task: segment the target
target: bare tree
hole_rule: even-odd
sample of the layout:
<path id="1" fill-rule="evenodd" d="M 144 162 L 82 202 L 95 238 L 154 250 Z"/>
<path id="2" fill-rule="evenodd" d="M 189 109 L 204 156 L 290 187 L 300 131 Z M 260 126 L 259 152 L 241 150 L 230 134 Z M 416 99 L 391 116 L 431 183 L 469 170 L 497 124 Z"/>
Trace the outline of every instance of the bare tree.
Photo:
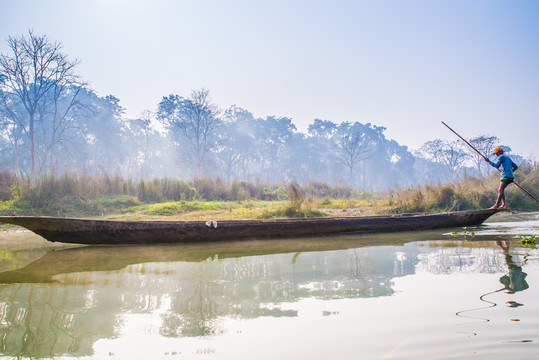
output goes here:
<path id="1" fill-rule="evenodd" d="M 361 130 L 362 125 L 358 123 L 354 123 L 344 134 L 342 134 L 336 144 L 339 158 L 345 164 L 349 171 L 351 185 L 353 182 L 353 175 L 354 169 L 359 162 L 366 159 L 371 151 L 374 143 L 367 133 Z M 350 125 L 345 123 L 340 126 Z"/>
<path id="2" fill-rule="evenodd" d="M 457 176 L 458 176 L 461 169 L 469 157 L 469 152 L 464 151 L 462 142 L 456 140 L 449 142 L 447 141 L 443 143 L 441 161 L 446 166 L 449 171 L 451 180 L 456 180 Z"/>
<path id="3" fill-rule="evenodd" d="M 8 37 L 9 55 L 0 54 L 0 80 L 1 93 L 0 106 L 13 126 L 17 127 L 27 137 L 30 149 L 31 167 L 32 178 L 36 177 L 40 168 L 44 166 L 53 147 L 57 144 L 68 139 L 68 133 L 73 124 L 73 119 L 80 107 L 77 98 L 84 85 L 74 71 L 78 61 L 71 61 L 61 51 L 61 44 L 57 42 L 52 42 L 45 36 L 39 36 L 30 31 L 27 36 Z"/>
<path id="4" fill-rule="evenodd" d="M 454 180 L 458 176 L 461 169 L 469 158 L 469 153 L 463 149 L 463 143 L 457 140 L 455 141 L 451 141 L 439 139 L 434 139 L 436 140 L 428 141 L 418 149 L 415 155 L 431 161 L 435 163 L 444 165 L 448 171 L 448 176 L 449 180 Z"/>
<path id="5" fill-rule="evenodd" d="M 209 151 L 216 147 L 216 140 L 215 133 L 221 122 L 219 118 L 220 111 L 217 105 L 213 103 L 207 89 L 200 89 L 192 92 L 189 98 L 183 98 L 176 95 L 172 95 L 162 100 L 159 105 L 158 118 L 167 122 L 172 131 L 177 133 L 189 142 L 191 152 L 193 156 L 189 156 L 189 159 L 194 158 L 197 171 L 197 176 L 201 177 L 203 163 Z"/>
<path id="6" fill-rule="evenodd" d="M 484 155 L 489 156 L 492 152 L 495 146 L 495 144 L 499 142 L 499 138 L 495 136 L 489 136 L 484 135 L 473 138 L 469 142 Z M 488 165 L 484 160 L 482 156 L 474 152 L 473 154 L 473 158 L 478 171 L 479 175 L 482 175 L 482 167 L 486 166 L 487 170 L 489 174 L 492 167 Z"/>

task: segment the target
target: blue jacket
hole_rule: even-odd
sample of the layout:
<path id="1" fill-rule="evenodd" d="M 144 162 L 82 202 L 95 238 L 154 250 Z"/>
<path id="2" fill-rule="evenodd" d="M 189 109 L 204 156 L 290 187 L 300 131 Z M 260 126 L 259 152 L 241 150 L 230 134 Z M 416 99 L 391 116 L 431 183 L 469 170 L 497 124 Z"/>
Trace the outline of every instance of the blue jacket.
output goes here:
<path id="1" fill-rule="evenodd" d="M 502 172 L 501 177 L 504 178 L 502 177 L 514 178 L 514 176 L 513 171 L 517 170 L 518 166 L 506 155 L 502 154 L 498 157 L 498 161 L 495 163 L 489 160 L 490 165 L 494 167 L 499 169 L 501 165 L 502 167 Z"/>

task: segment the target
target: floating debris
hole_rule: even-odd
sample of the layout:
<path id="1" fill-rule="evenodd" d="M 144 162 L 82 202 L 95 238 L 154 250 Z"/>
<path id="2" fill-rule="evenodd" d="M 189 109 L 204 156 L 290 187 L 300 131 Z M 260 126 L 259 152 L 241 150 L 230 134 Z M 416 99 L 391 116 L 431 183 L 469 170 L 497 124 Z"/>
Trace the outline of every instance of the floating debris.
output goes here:
<path id="1" fill-rule="evenodd" d="M 524 304 L 519 303 L 515 301 L 507 301 L 506 303 L 508 307 L 516 308 L 517 307 L 524 306 Z"/>

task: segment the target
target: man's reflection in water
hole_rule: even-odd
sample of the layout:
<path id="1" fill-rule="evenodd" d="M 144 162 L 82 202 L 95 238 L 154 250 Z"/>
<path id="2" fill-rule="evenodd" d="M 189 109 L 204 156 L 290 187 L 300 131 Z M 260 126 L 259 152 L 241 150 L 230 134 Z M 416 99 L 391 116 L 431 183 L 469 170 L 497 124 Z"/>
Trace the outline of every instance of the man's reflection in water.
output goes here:
<path id="1" fill-rule="evenodd" d="M 503 251 L 505 256 L 505 260 L 508 268 L 508 274 L 501 277 L 499 280 L 504 286 L 508 293 L 513 293 L 525 290 L 529 288 L 529 286 L 525 279 L 527 274 L 522 271 L 522 267 L 515 262 L 512 257 L 509 253 L 510 242 L 507 240 L 503 241 L 499 240 L 495 243 L 501 247 Z"/>
<path id="2" fill-rule="evenodd" d="M 457 316 L 465 318 L 474 319 L 487 322 L 491 319 L 472 316 L 463 314 L 497 306 L 497 303 L 486 299 L 488 296 L 505 290 L 506 294 L 511 294 L 528 289 L 529 286 L 525 280 L 527 274 L 522 271 L 522 267 L 513 260 L 513 256 L 509 254 L 510 243 L 508 240 L 502 241 L 498 240 L 496 243 L 503 251 L 505 257 L 505 261 L 508 268 L 508 274 L 502 276 L 499 280 L 504 287 L 484 294 L 479 297 L 481 301 L 489 304 L 488 306 L 484 307 L 469 309 L 456 312 Z M 523 304 L 513 301 L 507 301 L 507 305 L 510 307 L 516 307 L 523 306 Z"/>

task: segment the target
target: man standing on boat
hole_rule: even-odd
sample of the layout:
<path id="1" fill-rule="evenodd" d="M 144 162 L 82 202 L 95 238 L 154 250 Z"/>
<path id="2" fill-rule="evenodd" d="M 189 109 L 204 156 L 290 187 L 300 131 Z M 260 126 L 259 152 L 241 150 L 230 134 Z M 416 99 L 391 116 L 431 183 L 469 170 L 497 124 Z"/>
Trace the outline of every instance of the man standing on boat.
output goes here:
<path id="1" fill-rule="evenodd" d="M 508 156 L 504 154 L 504 150 L 500 147 L 496 147 L 493 153 L 498 157 L 498 161 L 495 163 L 491 161 L 485 156 L 485 160 L 492 166 L 499 169 L 501 165 L 502 169 L 503 169 L 501 174 L 499 191 L 496 203 L 492 208 L 499 208 L 503 209 L 507 208 L 505 201 L 505 196 L 504 191 L 507 186 L 514 181 L 514 175 L 513 173 L 518 167 Z"/>

